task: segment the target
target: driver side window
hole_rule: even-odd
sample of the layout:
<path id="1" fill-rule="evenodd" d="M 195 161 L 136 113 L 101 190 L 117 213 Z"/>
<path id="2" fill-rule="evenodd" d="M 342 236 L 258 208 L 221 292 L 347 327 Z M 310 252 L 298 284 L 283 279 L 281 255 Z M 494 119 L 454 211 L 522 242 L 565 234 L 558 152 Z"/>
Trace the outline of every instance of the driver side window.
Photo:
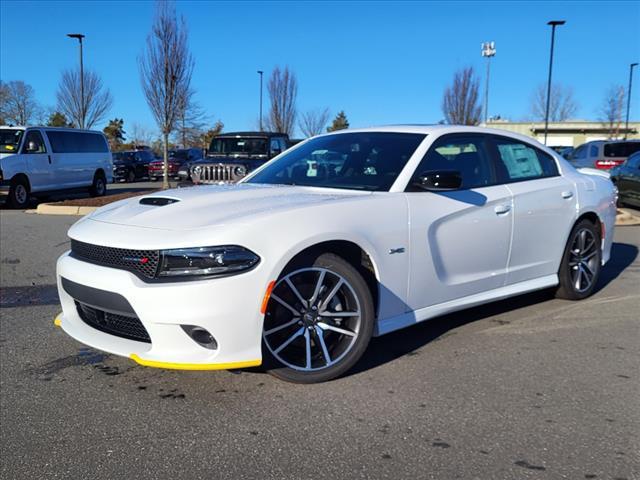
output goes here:
<path id="1" fill-rule="evenodd" d="M 419 178 L 427 172 L 442 171 L 450 172 L 454 171 L 459 173 L 462 179 L 461 189 L 472 189 L 495 184 L 495 179 L 483 137 L 479 135 L 445 135 L 432 145 L 418 166 L 410 183 L 419 182 Z"/>
<path id="2" fill-rule="evenodd" d="M 21 153 L 37 154 L 46 153 L 46 149 L 43 138 L 40 132 L 36 130 L 31 130 L 26 135 L 23 148 Z"/>

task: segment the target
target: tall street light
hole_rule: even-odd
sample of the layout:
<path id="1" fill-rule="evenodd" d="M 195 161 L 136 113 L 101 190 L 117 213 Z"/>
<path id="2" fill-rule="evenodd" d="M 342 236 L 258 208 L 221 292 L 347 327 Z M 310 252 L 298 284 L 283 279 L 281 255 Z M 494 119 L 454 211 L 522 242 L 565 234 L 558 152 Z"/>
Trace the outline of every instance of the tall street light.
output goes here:
<path id="1" fill-rule="evenodd" d="M 550 53 L 549 69 L 548 76 L 547 95 L 546 100 L 545 123 L 545 127 L 544 144 L 547 145 L 548 128 L 548 124 L 550 103 L 551 87 L 552 71 L 554 48 L 555 34 L 555 30 L 557 26 L 565 25 L 563 24 L 567 23 L 563 20 L 556 21 L 550 21 L 546 24 L 552 26 L 551 44 Z"/>
<path id="2" fill-rule="evenodd" d="M 78 33 L 71 33 L 66 35 L 70 38 L 74 38 L 78 39 L 79 43 L 80 69 L 80 96 L 81 94 L 80 109 L 81 119 L 79 127 L 83 129 L 85 128 L 85 119 L 86 115 L 85 108 L 84 84 L 83 63 L 83 38 L 85 38 L 85 35 Z"/>
<path id="3" fill-rule="evenodd" d="M 260 76 L 260 89 L 259 110 L 259 128 L 262 133 L 263 129 L 262 120 L 263 118 L 263 112 L 262 108 L 263 100 L 262 101 L 263 95 L 263 74 L 264 72 L 260 70 L 256 71 Z"/>
<path id="4" fill-rule="evenodd" d="M 485 42 L 481 44 L 481 52 L 482 56 L 487 58 L 487 64 L 486 79 L 485 88 L 484 111 L 484 123 L 486 127 L 488 118 L 488 108 L 489 88 L 490 70 L 490 66 L 491 58 L 496 55 L 495 42 Z"/>
<path id="5" fill-rule="evenodd" d="M 638 63 L 630 63 L 629 80 L 629 84 L 627 94 L 627 107 L 626 112 L 625 135 L 624 139 L 627 139 L 628 131 L 629 127 L 630 107 L 632 89 L 632 85 L 633 69 L 634 67 L 638 66 Z"/>

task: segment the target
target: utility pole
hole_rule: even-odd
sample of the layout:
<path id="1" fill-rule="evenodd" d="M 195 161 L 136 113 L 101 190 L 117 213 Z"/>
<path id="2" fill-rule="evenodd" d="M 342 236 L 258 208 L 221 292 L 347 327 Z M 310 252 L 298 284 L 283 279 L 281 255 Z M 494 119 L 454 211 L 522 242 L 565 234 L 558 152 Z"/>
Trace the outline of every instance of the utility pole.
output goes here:
<path id="1" fill-rule="evenodd" d="M 629 128 L 630 108 L 631 100 L 632 87 L 632 83 L 633 71 L 634 67 L 638 66 L 638 63 L 631 63 L 629 71 L 629 84 L 627 94 L 627 104 L 626 115 L 625 130 L 625 134 L 624 138 L 627 139 L 628 132 Z"/>
<path id="2" fill-rule="evenodd" d="M 488 108 L 489 90 L 490 70 L 490 66 L 491 58 L 496 55 L 495 42 L 485 42 L 481 44 L 481 52 L 482 56 L 487 58 L 486 80 L 485 87 L 484 110 L 484 123 L 487 127 L 488 117 Z"/>
<path id="3" fill-rule="evenodd" d="M 81 119 L 80 123 L 79 128 L 83 129 L 85 128 L 86 112 L 86 102 L 84 92 L 84 85 L 83 62 L 83 38 L 85 38 L 85 35 L 77 33 L 73 34 L 67 34 L 68 37 L 78 39 L 79 43 L 80 70 L 80 94 L 81 98 L 80 105 L 80 109 Z"/>
<path id="4" fill-rule="evenodd" d="M 263 122 L 262 124 L 263 116 L 263 74 L 264 72 L 260 70 L 256 71 L 260 76 L 260 86 L 259 107 L 259 129 L 262 133 L 263 129 Z"/>
<path id="5" fill-rule="evenodd" d="M 567 23 L 563 20 L 556 21 L 550 21 L 546 24 L 552 26 L 551 42 L 550 53 L 549 70 L 548 75 L 547 96 L 546 100 L 545 121 L 545 127 L 544 144 L 547 144 L 548 129 L 548 125 L 550 102 L 551 89 L 552 71 L 554 48 L 555 34 L 555 30 L 557 26 L 565 25 L 563 24 Z"/>

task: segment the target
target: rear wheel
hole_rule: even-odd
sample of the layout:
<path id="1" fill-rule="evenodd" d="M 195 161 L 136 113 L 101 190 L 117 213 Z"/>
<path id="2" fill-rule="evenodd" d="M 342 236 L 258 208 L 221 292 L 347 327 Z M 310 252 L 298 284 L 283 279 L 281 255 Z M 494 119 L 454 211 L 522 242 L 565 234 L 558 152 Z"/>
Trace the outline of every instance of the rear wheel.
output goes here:
<path id="1" fill-rule="evenodd" d="M 106 180 L 103 173 L 97 172 L 94 177 L 93 183 L 89 190 L 90 195 L 93 197 L 97 197 L 106 195 L 107 188 L 106 185 Z"/>
<path id="2" fill-rule="evenodd" d="M 129 170 L 127 174 L 126 181 L 126 182 L 131 183 L 132 183 L 135 181 L 136 177 L 134 170 Z"/>
<path id="3" fill-rule="evenodd" d="M 27 208 L 29 201 L 30 196 L 28 183 L 25 179 L 21 178 L 17 178 L 12 181 L 9 192 L 8 203 L 10 207 L 18 209 L 22 209 Z"/>
<path id="4" fill-rule="evenodd" d="M 273 375 L 284 380 L 299 383 L 312 383 L 330 380 L 344 373 L 355 364 L 365 351 L 372 335 L 374 322 L 374 310 L 371 294 L 363 278 L 354 267 L 337 255 L 326 253 L 314 258 L 307 258 L 284 272 L 273 289 L 264 320 L 263 341 L 266 369 Z"/>
<path id="5" fill-rule="evenodd" d="M 573 300 L 579 300 L 590 296 L 595 289 L 601 268 L 601 241 L 599 229 L 591 221 L 584 219 L 577 223 L 572 230 L 566 247 L 558 275 L 560 284 L 556 293 L 556 297 Z"/>

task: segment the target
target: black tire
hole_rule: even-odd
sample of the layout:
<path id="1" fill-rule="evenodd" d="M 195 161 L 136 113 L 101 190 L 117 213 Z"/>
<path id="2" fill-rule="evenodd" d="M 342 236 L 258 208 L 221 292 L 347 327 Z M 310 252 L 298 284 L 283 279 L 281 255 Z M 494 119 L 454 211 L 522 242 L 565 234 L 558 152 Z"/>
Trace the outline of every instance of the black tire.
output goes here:
<path id="1" fill-rule="evenodd" d="M 372 296 L 362 275 L 349 263 L 335 254 L 325 253 L 315 256 L 309 256 L 288 267 L 280 276 L 267 307 L 263 331 L 263 348 L 264 368 L 275 377 L 293 383 L 314 383 L 328 381 L 345 373 L 361 358 L 369 343 L 373 332 L 375 316 Z M 295 307 L 308 312 L 297 321 L 291 310 L 285 308 L 273 298 L 277 296 L 286 301 L 294 294 L 287 284 L 287 279 L 293 283 L 300 279 L 295 285 L 299 289 L 300 297 L 306 297 L 307 306 L 290 300 Z M 305 357 L 299 360 L 307 365 L 293 365 L 296 351 Z M 356 312 L 360 315 L 331 317 L 325 313 L 341 314 Z M 292 322 L 297 323 L 273 333 L 269 332 Z M 275 353 L 287 339 L 290 343 L 281 352 Z M 332 293 L 340 279 L 344 281 L 335 293 Z M 339 332 L 350 332 L 349 336 Z M 314 299 L 313 305 L 308 301 Z"/>
<path id="2" fill-rule="evenodd" d="M 127 176 L 125 181 L 128 183 L 132 183 L 135 182 L 136 178 L 135 172 L 134 170 L 130 170 L 127 172 Z"/>
<path id="3" fill-rule="evenodd" d="M 569 236 L 558 274 L 560 284 L 556 292 L 556 297 L 571 300 L 581 300 L 591 295 L 595 290 L 601 270 L 601 239 L 600 228 L 587 219 L 583 219 L 574 226 Z M 580 239 L 584 235 L 585 241 Z M 583 241 L 582 248 L 579 242 Z"/>
<path id="4" fill-rule="evenodd" d="M 98 197 L 106 195 L 107 190 L 106 181 L 104 174 L 100 172 L 96 172 L 94 176 L 93 182 L 91 188 L 90 186 L 89 192 L 92 197 Z"/>
<path id="5" fill-rule="evenodd" d="M 28 206 L 30 198 L 30 192 L 29 185 L 26 179 L 22 178 L 18 178 L 11 181 L 7 202 L 10 207 L 16 209 L 26 209 Z"/>

